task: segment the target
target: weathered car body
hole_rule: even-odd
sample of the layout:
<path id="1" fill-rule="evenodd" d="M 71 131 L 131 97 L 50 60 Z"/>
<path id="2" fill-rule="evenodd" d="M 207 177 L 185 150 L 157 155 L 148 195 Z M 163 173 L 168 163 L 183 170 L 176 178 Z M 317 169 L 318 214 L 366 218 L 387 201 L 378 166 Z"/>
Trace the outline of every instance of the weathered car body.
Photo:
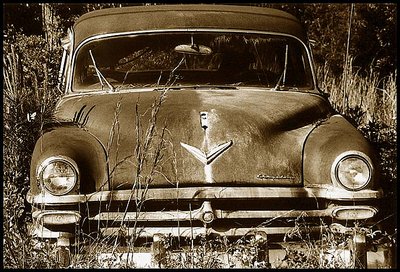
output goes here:
<path id="1" fill-rule="evenodd" d="M 57 238 L 59 245 L 68 247 L 76 235 L 77 226 L 85 232 L 121 235 L 122 226 L 125 234 L 157 243 L 161 236 L 188 237 L 204 234 L 213 234 L 230 237 L 259 234 L 268 240 L 284 235 L 293 227 L 296 217 L 315 224 L 311 229 L 321 232 L 320 220 L 349 231 L 355 222 L 374 223 L 379 211 L 378 200 L 382 197 L 376 153 L 371 146 L 347 120 L 333 111 L 327 100 L 318 90 L 312 58 L 305 31 L 297 19 L 285 12 L 264 8 L 217 5 L 163 5 L 108 9 L 92 12 L 81 17 L 63 43 L 64 53 L 60 75 L 61 88 L 66 92 L 57 105 L 53 123 L 47 125 L 34 150 L 31 166 L 31 186 L 28 197 L 36 224 L 35 235 L 41 238 Z M 249 83 L 253 75 L 240 78 L 235 68 L 241 65 L 233 63 L 249 52 L 255 58 L 242 66 L 255 75 L 255 83 Z M 223 61 L 218 60 L 228 49 L 232 40 L 237 43 L 234 54 L 227 54 L 228 68 L 222 73 Z M 356 248 L 365 246 L 365 234 L 355 234 Z M 283 57 L 281 64 L 267 65 L 275 52 Z M 267 71 L 280 71 L 270 78 Z M 244 54 L 237 48 L 249 48 Z M 263 48 L 268 49 L 267 53 L 258 52 Z"/>

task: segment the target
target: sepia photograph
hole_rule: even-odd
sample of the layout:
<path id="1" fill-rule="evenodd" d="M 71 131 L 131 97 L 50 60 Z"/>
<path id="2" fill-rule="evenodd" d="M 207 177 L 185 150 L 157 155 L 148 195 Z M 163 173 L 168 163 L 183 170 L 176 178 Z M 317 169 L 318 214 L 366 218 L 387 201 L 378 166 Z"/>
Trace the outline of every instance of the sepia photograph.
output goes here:
<path id="1" fill-rule="evenodd" d="M 3 269 L 100 269 L 104 268 L 213 269 L 227 268 L 300 269 L 396 269 L 398 259 L 397 238 L 397 3 L 155 3 L 3 3 Z"/>

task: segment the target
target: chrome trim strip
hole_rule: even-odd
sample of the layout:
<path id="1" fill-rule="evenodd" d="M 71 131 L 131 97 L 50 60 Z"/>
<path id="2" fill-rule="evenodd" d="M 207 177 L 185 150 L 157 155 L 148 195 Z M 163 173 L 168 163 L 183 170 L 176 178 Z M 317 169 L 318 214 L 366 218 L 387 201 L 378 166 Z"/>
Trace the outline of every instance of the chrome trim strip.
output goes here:
<path id="1" fill-rule="evenodd" d="M 293 227 L 264 227 L 242 228 L 233 228 L 225 230 L 216 230 L 212 228 L 200 227 L 162 227 L 128 228 L 115 227 L 111 228 L 102 228 L 101 233 L 106 236 L 108 235 L 113 236 L 111 235 L 129 236 L 135 233 L 140 237 L 144 237 L 151 238 L 156 234 L 166 235 L 170 235 L 176 237 L 196 238 L 196 236 L 203 235 L 218 234 L 224 236 L 241 236 L 250 235 L 254 234 L 258 232 L 264 232 L 268 235 L 275 235 L 279 234 L 283 235 L 291 231 L 293 231 Z M 322 226 L 309 227 L 311 232 L 318 232 L 328 227 Z"/>
<path id="2" fill-rule="evenodd" d="M 147 222 L 158 221 L 190 221 L 197 220 L 202 221 L 203 212 L 199 209 L 191 212 L 189 211 L 166 211 L 144 212 L 102 212 L 93 217 L 89 218 L 89 220 L 116 221 L 143 221 Z M 280 210 L 276 211 L 268 210 L 245 210 L 237 211 L 215 210 L 213 211 L 216 219 L 238 219 L 261 218 L 293 218 L 301 216 L 308 217 L 320 217 L 331 216 L 332 212 L 332 208 L 321 210 Z"/>
<path id="3" fill-rule="evenodd" d="M 73 70 L 71 67 L 73 67 L 72 64 L 74 51 L 75 41 L 74 37 L 75 37 L 74 29 L 72 28 L 71 27 L 68 31 L 68 36 L 69 34 L 71 44 L 70 45 L 70 51 L 68 57 L 69 57 L 67 66 L 68 64 L 70 67 L 66 67 L 66 79 L 65 94 L 68 94 L 72 88 L 72 75 Z"/>
<path id="4" fill-rule="evenodd" d="M 243 199 L 254 199 L 289 198 L 320 198 L 332 200 L 368 200 L 381 198 L 383 194 L 381 190 L 377 191 L 373 190 L 349 191 L 339 188 L 331 186 L 323 188 L 316 187 L 296 188 L 274 187 L 208 187 L 180 188 L 151 188 L 146 191 L 146 200 L 197 200 L 230 199 L 234 200 Z M 89 194 L 54 196 L 48 193 L 44 192 L 33 197 L 29 191 L 27 197 L 27 201 L 32 204 L 38 204 L 53 205 L 101 202 L 113 200 L 120 201 L 135 200 L 134 195 L 142 195 L 136 193 L 144 189 L 139 190 L 102 191 Z"/>
<path id="5" fill-rule="evenodd" d="M 131 35 L 131 36 L 148 34 L 152 34 L 172 32 L 188 32 L 192 31 L 199 32 L 223 32 L 238 33 L 255 34 L 274 35 L 294 38 L 302 44 L 306 51 L 308 58 L 313 79 L 313 90 L 315 90 L 319 93 L 317 86 L 317 81 L 314 63 L 311 56 L 310 49 L 302 40 L 295 36 L 289 34 L 283 33 L 262 31 L 258 31 L 241 29 L 221 29 L 199 28 L 186 28 L 184 29 L 165 29 L 147 30 L 126 32 L 122 32 L 103 34 L 92 36 L 80 42 L 75 49 L 72 55 L 72 59 L 70 73 L 68 92 L 73 93 L 72 89 L 75 64 L 76 60 L 77 53 L 82 46 L 91 41 L 106 38 Z"/>

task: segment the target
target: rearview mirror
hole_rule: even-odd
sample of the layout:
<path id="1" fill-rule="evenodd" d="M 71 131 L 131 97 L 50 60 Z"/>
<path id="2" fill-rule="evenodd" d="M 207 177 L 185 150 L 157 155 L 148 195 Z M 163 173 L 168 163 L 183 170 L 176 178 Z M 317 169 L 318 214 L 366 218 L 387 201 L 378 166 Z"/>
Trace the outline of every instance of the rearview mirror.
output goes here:
<path id="1" fill-rule="evenodd" d="M 208 47 L 203 45 L 191 44 L 184 44 L 180 45 L 177 45 L 174 49 L 175 52 L 184 54 L 199 55 L 208 55 L 212 54 L 212 49 Z"/>

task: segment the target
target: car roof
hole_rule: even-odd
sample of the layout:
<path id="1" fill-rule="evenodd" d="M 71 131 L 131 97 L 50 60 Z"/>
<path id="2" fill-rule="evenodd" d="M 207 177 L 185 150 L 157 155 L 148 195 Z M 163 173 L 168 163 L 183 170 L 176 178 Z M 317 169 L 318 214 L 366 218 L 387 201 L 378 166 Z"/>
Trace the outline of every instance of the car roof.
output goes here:
<path id="1" fill-rule="evenodd" d="M 297 18 L 290 14 L 280 10 L 261 7 L 229 5 L 201 4 L 181 4 L 179 5 L 166 5 L 134 6 L 115 8 L 108 8 L 95 11 L 85 14 L 78 19 L 74 25 L 75 41 L 75 47 L 79 45 L 84 39 L 101 34 L 116 33 L 135 31 L 148 31 L 166 29 L 164 30 L 199 28 L 216 29 L 228 29 L 261 31 L 282 33 L 294 36 L 304 41 L 306 40 L 306 34 L 303 27 Z"/>

